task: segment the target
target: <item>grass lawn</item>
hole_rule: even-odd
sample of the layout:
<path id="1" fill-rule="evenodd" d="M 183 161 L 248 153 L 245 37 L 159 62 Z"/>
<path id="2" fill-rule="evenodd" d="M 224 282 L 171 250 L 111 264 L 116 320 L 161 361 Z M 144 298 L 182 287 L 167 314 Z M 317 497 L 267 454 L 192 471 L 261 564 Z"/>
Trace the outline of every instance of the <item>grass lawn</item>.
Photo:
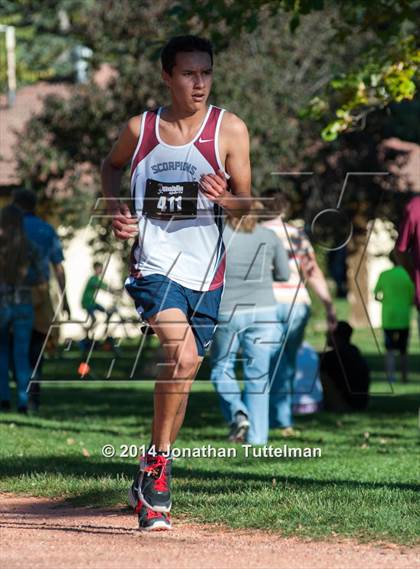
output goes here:
<path id="1" fill-rule="evenodd" d="M 174 515 L 198 522 L 224 523 L 231 527 L 267 529 L 289 535 L 319 538 L 335 535 L 356 537 L 361 540 L 387 540 L 409 544 L 415 542 L 419 534 L 419 509 L 418 415 L 420 388 L 420 351 L 417 338 L 413 344 L 410 384 L 389 386 L 385 381 L 382 362 L 369 331 L 359 331 L 354 339 L 368 357 L 373 374 L 372 399 L 367 413 L 337 415 L 326 413 L 297 418 L 298 437 L 286 440 L 273 431 L 270 443 L 277 447 L 319 447 L 321 458 L 246 458 L 243 447 L 225 442 L 226 428 L 219 412 L 218 401 L 208 380 L 208 367 L 204 365 L 191 396 L 186 422 L 176 447 L 192 447 L 205 445 L 237 448 L 237 458 L 180 458 L 175 462 L 174 499 Z M 136 459 L 128 457 L 103 458 L 101 450 L 105 444 L 112 444 L 119 454 L 122 445 L 147 444 L 152 405 L 152 382 L 97 382 L 84 379 L 71 383 L 49 383 L 43 386 L 42 407 L 38 416 L 22 416 L 12 412 L 0 414 L 1 453 L 0 458 L 0 490 L 39 496 L 63 497 L 86 506 L 124 504 L 127 489 L 135 469 Z M 52 380 L 68 377 L 68 369 L 77 370 L 78 351 L 64 352 L 61 359 L 46 361 L 45 376 Z M 133 352 L 126 348 L 115 377 L 125 378 L 132 362 Z"/>

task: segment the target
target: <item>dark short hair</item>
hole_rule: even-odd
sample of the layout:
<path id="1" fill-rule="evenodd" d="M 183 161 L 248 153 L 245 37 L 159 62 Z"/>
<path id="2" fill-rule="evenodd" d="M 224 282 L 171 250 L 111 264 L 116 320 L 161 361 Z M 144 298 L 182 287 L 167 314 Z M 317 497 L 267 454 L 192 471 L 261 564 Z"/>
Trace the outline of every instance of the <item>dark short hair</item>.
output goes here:
<path id="1" fill-rule="evenodd" d="M 93 268 L 95 269 L 101 267 L 103 267 L 103 264 L 100 262 L 94 262 L 93 264 Z"/>
<path id="2" fill-rule="evenodd" d="M 33 213 L 35 210 L 37 202 L 37 197 L 34 191 L 22 188 L 18 188 L 12 192 L 12 196 L 13 204 L 21 208 L 23 211 Z"/>
<path id="3" fill-rule="evenodd" d="M 353 329 L 351 325 L 344 321 L 338 321 L 336 327 L 334 331 L 334 335 L 347 342 L 349 342 L 351 338 L 353 331 Z"/>
<path id="4" fill-rule="evenodd" d="M 277 215 L 284 212 L 288 207 L 290 203 L 289 199 L 285 192 L 280 189 L 276 188 L 270 188 L 265 190 L 260 194 L 266 209 L 270 212 Z"/>
<path id="5" fill-rule="evenodd" d="M 213 49 L 210 41 L 202 37 L 191 35 L 185 35 L 183 36 L 177 36 L 170 39 L 163 48 L 161 54 L 161 62 L 163 70 L 170 74 L 171 74 L 176 62 L 176 57 L 177 53 L 194 52 L 205 52 L 210 56 L 212 66 L 213 64 Z"/>

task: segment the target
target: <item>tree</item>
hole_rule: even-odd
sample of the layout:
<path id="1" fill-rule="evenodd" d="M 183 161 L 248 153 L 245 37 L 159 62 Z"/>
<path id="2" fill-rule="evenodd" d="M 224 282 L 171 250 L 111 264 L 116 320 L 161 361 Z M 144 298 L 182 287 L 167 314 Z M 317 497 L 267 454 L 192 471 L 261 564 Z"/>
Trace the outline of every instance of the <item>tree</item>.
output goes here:
<path id="1" fill-rule="evenodd" d="M 343 44 L 352 51 L 355 43 L 359 42 L 362 36 L 368 39 L 363 55 L 347 70 L 339 72 L 329 83 L 323 95 L 314 97 L 305 114 L 312 117 L 323 117 L 325 125 L 321 136 L 326 140 L 334 140 L 341 133 L 364 124 L 368 113 L 378 108 L 383 108 L 391 103 L 413 98 L 416 92 L 416 80 L 420 66 L 420 40 L 417 32 L 420 26 L 420 0 L 380 0 L 373 2 L 362 0 L 331 2 L 324 0 L 243 0 L 239 1 L 215 0 L 184 0 L 174 6 L 172 10 L 183 22 L 193 22 L 198 31 L 211 34 L 216 42 L 224 45 L 236 37 L 242 29 L 263 31 L 262 24 L 267 14 L 272 17 L 279 13 L 289 14 L 289 27 L 293 33 L 316 12 L 320 12 L 334 33 L 331 42 Z"/>
<path id="2" fill-rule="evenodd" d="M 156 101 L 165 98 L 156 63 L 156 44 L 161 45 L 169 30 L 162 24 L 168 4 L 165 0 L 158 0 L 154 2 L 84 2 L 84 10 L 69 11 L 69 36 L 94 50 L 93 67 L 109 61 L 116 72 L 110 80 L 106 88 L 101 88 L 93 79 L 87 84 L 72 87 L 70 96 L 64 98 L 53 96 L 46 98 L 43 112 L 28 122 L 17 147 L 18 167 L 23 183 L 38 192 L 45 213 L 52 212 L 68 230 L 68 237 L 76 229 L 92 223 L 97 233 L 93 248 L 98 252 L 115 249 L 127 253 L 123 245 L 112 239 L 107 219 L 92 217 L 92 213 L 100 215 L 101 211 L 91 212 L 100 186 L 99 177 L 100 164 L 118 135 L 118 131 L 129 117 L 156 106 Z M 74 7 L 82 2 L 49 2 L 52 13 L 70 4 Z M 129 183 L 127 175 L 123 183 L 123 195 L 129 196 Z M 42 3 L 33 2 L 38 9 Z M 159 28 L 161 35 L 155 33 Z"/>
<path id="3" fill-rule="evenodd" d="M 74 72 L 74 68 L 71 56 L 72 49 L 80 43 L 80 38 L 75 34 L 69 34 L 69 13 L 74 18 L 86 3 L 81 0 L 66 0 L 41 2 L 36 0 L 0 0 L 0 24 L 14 26 L 16 30 L 16 58 L 17 62 L 16 71 L 18 85 L 34 83 L 40 80 L 56 78 L 70 78 Z M 6 65 L 5 60 L 0 50 L 0 87 L 4 88 L 6 73 Z"/>
<path id="4" fill-rule="evenodd" d="M 94 50 L 94 62 L 98 64 L 108 59 L 118 74 L 104 90 L 93 83 L 76 88 L 72 96 L 65 100 L 50 98 L 42 115 L 33 120 L 22 137 L 19 153 L 19 161 L 22 177 L 28 184 L 50 196 L 59 191 L 64 172 L 68 180 L 66 187 L 69 192 L 74 184 L 74 196 L 83 192 L 80 173 L 81 166 L 86 176 L 88 168 L 97 188 L 99 165 L 124 121 L 129 117 L 166 100 L 166 94 L 160 79 L 160 69 L 156 58 L 163 41 L 172 33 L 173 19 L 164 18 L 169 2 L 162 1 L 140 6 L 128 0 L 117 25 L 111 25 L 117 18 L 115 3 L 103 2 L 94 6 L 90 14 L 77 22 L 77 35 Z M 273 180 L 271 173 L 278 170 L 303 169 L 307 166 L 306 149 L 317 141 L 318 134 L 311 121 L 298 119 L 299 109 L 308 104 L 319 88 L 330 80 L 333 69 L 341 60 L 343 67 L 351 56 L 338 44 L 330 47 L 332 32 L 322 16 L 315 14 L 301 25 L 293 36 L 288 33 L 287 18 L 280 14 L 271 19 L 267 13 L 261 23 L 264 33 L 257 30 L 242 33 L 241 41 L 216 52 L 215 78 L 213 102 L 227 107 L 245 120 L 251 133 L 251 147 L 255 189 L 270 185 Z M 355 58 L 364 45 L 362 40 L 354 51 Z M 86 222 L 83 218 L 72 216 L 71 221 Z M 96 26 L 89 27 L 89 21 L 96 21 Z"/>
<path id="5" fill-rule="evenodd" d="M 262 6 L 254 29 L 241 24 L 241 31 L 231 35 L 235 19 L 218 21 L 218 28 L 209 24 L 208 32 L 216 37 L 217 45 L 213 102 L 225 106 L 243 118 L 250 130 L 254 187 L 255 191 L 280 182 L 295 192 L 295 215 L 314 213 L 322 204 L 312 186 L 299 177 L 271 176 L 276 171 L 326 170 L 319 195 L 333 195 L 332 184 L 343 183 L 345 168 L 360 170 L 359 150 L 369 147 L 368 156 L 374 156 L 379 138 L 375 131 L 387 117 L 381 110 L 372 113 L 372 129 L 369 120 L 364 143 L 358 146 L 358 136 L 348 136 L 328 144 L 319 139 L 319 124 L 312 115 L 299 116 L 300 109 L 305 108 L 332 80 L 335 75 L 357 65 L 372 43 L 372 30 L 361 31 L 355 43 L 336 41 L 338 31 L 329 22 L 339 20 L 340 10 L 329 5 L 323 10 L 305 15 L 290 34 L 290 15 L 279 9 L 282 3 L 273 2 L 274 12 L 269 5 Z M 141 2 L 126 0 L 118 3 L 107 0 L 101 2 L 85 2 L 83 10 L 69 10 L 68 34 L 93 50 L 93 67 L 107 61 L 116 72 L 105 89 L 92 82 L 76 87 L 67 99 L 49 98 L 43 113 L 31 121 L 21 139 L 18 154 L 21 175 L 26 184 L 40 192 L 61 213 L 63 225 L 76 227 L 85 225 L 90 217 L 89 203 L 93 204 L 99 188 L 99 166 L 123 123 L 131 116 L 165 102 L 166 94 L 161 81 L 157 58 L 163 42 L 176 31 L 195 32 L 204 29 L 200 13 L 185 22 L 176 10 L 167 15 L 172 3 L 167 0 Z M 118 245 L 108 237 L 106 222 L 96 223 L 98 235 L 95 245 L 98 249 Z M 360 188 L 354 185 L 356 205 L 375 199 L 372 187 Z M 330 159 L 342 161 L 337 171 L 322 164 Z M 49 2 L 50 10 L 59 10 L 61 2 Z M 129 185 L 127 177 L 122 186 L 127 196 Z M 215 2 L 212 10 L 220 10 L 223 2 Z M 349 215 L 354 218 L 360 213 L 350 208 Z M 318 115 L 318 121 L 324 121 L 328 113 Z M 338 173 L 335 182 L 331 176 Z"/>

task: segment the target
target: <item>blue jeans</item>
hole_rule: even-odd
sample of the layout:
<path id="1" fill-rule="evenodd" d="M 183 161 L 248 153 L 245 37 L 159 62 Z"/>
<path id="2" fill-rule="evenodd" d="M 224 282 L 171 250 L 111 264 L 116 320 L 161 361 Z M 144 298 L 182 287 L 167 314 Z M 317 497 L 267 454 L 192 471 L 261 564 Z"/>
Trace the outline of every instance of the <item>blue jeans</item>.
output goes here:
<path id="1" fill-rule="evenodd" d="M 212 365 L 211 380 L 220 398 L 222 411 L 225 419 L 228 423 L 233 422 L 236 412 L 246 413 L 250 422 L 250 427 L 247 434 L 247 442 L 253 444 L 264 444 L 268 441 L 269 419 L 269 378 L 271 359 L 278 349 L 279 344 L 282 334 L 282 329 L 277 320 L 276 307 L 270 307 L 253 311 L 240 311 L 232 314 L 219 314 L 219 323 L 216 329 L 211 349 L 211 361 Z M 235 374 L 235 365 L 238 360 L 237 355 L 240 348 L 243 368 L 244 383 L 243 394 Z"/>
<path id="2" fill-rule="evenodd" d="M 18 406 L 27 406 L 28 402 L 28 396 L 27 391 L 28 385 L 32 371 L 29 361 L 29 351 L 33 320 L 33 308 L 31 304 L 8 304 L 0 307 L 0 399 L 4 401 L 10 401 L 11 397 L 9 383 L 9 327 L 13 332 L 13 359 L 17 384 Z"/>
<path id="3" fill-rule="evenodd" d="M 292 400 L 293 388 L 296 371 L 296 360 L 298 350 L 303 340 L 305 327 L 310 315 L 310 309 L 308 305 L 304 304 L 295 304 L 292 310 L 292 305 L 279 303 L 277 306 L 277 315 L 279 322 L 283 323 L 284 335 L 280 350 L 273 359 L 273 380 L 270 391 L 270 402 L 269 407 L 270 427 L 280 427 L 284 428 L 292 426 L 293 422 L 292 409 Z"/>

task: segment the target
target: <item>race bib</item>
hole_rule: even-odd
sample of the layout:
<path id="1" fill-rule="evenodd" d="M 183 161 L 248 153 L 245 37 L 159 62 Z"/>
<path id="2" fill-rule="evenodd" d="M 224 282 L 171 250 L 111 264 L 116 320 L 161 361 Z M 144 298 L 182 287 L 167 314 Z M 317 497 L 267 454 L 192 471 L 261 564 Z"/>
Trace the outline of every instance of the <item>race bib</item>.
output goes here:
<path id="1" fill-rule="evenodd" d="M 143 214 L 148 217 L 156 219 L 187 219 L 196 218 L 197 214 L 197 208 L 198 190 L 199 186 L 198 182 L 161 182 L 151 179 L 147 179 L 143 207 Z"/>

